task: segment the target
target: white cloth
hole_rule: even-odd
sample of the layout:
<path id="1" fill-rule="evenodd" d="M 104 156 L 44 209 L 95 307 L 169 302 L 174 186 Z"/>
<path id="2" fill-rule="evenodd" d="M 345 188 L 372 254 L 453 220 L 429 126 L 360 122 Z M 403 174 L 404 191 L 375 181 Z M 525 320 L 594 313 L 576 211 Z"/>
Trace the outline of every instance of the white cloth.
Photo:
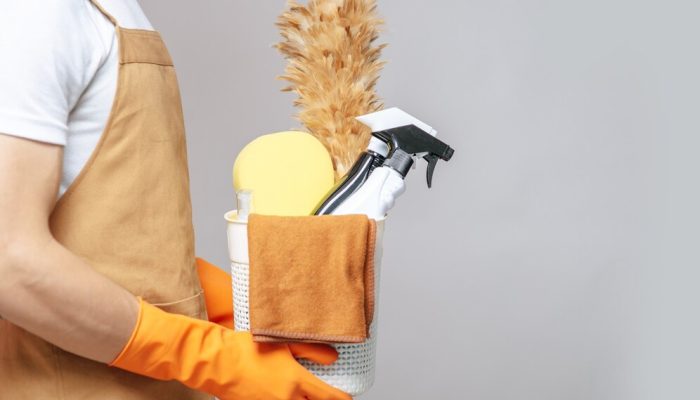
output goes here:
<path id="1" fill-rule="evenodd" d="M 60 197 L 77 176 L 90 157 L 104 129 L 115 96 L 118 67 L 118 44 L 113 24 L 88 0 L 0 0 L 0 133 L 64 146 L 64 159 L 59 195 Z M 136 0 L 100 0 L 101 6 L 114 17 L 122 27 L 153 30 L 151 25 Z"/>

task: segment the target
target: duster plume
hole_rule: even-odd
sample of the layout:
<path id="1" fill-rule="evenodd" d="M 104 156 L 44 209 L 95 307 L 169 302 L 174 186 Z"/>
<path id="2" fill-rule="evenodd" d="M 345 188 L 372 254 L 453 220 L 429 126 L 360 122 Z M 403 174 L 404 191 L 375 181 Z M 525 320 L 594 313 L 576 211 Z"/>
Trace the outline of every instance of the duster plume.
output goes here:
<path id="1" fill-rule="evenodd" d="M 276 46 L 288 61 L 284 74 L 280 78 L 291 84 L 282 90 L 294 92 L 299 96 L 294 103 L 300 110 L 297 117 L 315 137 L 321 141 L 331 154 L 337 179 L 343 176 L 350 169 L 360 153 L 366 149 L 371 132 L 367 127 L 356 121 L 353 117 L 380 110 L 383 106 L 375 92 L 375 86 L 384 62 L 379 60 L 380 54 L 385 45 L 374 45 L 383 21 L 377 17 L 375 0 L 309 0 L 307 6 L 291 0 L 286 11 L 279 18 L 277 24 L 284 39 Z"/>

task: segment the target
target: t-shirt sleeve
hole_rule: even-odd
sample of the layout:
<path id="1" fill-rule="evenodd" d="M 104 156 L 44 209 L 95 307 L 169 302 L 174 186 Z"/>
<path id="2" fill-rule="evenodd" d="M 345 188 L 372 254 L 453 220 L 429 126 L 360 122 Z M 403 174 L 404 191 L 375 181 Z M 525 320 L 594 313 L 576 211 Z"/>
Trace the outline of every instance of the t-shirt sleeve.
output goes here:
<path id="1" fill-rule="evenodd" d="M 85 25 L 92 23 L 85 11 L 85 7 L 80 0 L 0 0 L 0 100 L 0 133 L 65 146 L 70 112 L 96 72 L 91 67 L 95 56 Z"/>

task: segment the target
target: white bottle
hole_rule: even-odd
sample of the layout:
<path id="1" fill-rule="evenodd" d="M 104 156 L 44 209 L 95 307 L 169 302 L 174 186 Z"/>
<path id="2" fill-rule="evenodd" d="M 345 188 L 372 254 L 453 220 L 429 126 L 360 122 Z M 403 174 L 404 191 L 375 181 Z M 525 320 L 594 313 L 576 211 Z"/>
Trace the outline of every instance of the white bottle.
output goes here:
<path id="1" fill-rule="evenodd" d="M 388 211 L 394 206 L 396 198 L 405 192 L 406 185 L 403 177 L 395 170 L 389 167 L 383 166 L 374 170 L 370 175 L 366 182 L 349 198 L 335 209 L 331 214 L 335 215 L 358 214 L 366 214 L 369 218 L 376 219 L 384 218 Z"/>

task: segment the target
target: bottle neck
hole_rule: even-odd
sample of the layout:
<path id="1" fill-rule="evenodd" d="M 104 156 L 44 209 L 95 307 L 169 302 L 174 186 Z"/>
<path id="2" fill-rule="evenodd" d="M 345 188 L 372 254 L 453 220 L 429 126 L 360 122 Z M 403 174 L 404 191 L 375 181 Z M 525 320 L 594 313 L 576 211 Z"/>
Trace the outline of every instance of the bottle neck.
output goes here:
<path id="1" fill-rule="evenodd" d="M 401 149 L 397 148 L 393 153 L 391 157 L 385 160 L 382 165 L 387 166 L 393 169 L 398 172 L 404 179 L 414 162 L 412 156 Z"/>

